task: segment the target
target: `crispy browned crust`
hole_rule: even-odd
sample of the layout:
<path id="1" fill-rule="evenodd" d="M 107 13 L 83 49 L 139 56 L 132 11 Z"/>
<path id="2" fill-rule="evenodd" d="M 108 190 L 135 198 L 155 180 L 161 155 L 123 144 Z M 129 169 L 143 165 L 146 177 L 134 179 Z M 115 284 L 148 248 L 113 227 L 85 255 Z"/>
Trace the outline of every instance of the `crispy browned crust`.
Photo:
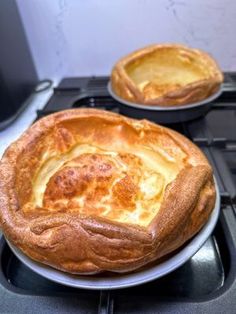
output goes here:
<path id="1" fill-rule="evenodd" d="M 7 149 L 0 163 L 0 219 L 1 227 L 6 237 L 26 254 L 35 260 L 52 266 L 58 269 L 72 273 L 91 274 L 104 271 L 121 272 L 131 271 L 140 267 L 169 253 L 182 245 L 199 231 L 207 220 L 214 206 L 215 200 L 215 190 L 211 168 L 207 160 L 199 149 L 191 142 L 183 136 L 169 129 L 144 120 L 140 121 L 126 118 L 120 115 L 100 110 L 86 109 L 74 109 L 60 112 L 46 117 L 40 120 L 32 126 L 15 142 Z M 22 211 L 23 204 L 29 200 L 32 192 L 32 178 L 36 175 L 44 148 L 51 145 L 50 139 L 54 136 L 54 140 L 59 152 L 73 145 L 73 140 L 65 131 L 66 127 L 70 128 L 70 132 L 87 132 L 84 126 L 87 124 L 98 131 L 92 135 L 88 134 L 87 140 L 97 143 L 112 143 L 117 140 L 125 139 L 130 146 L 137 141 L 151 143 L 155 142 L 156 135 L 160 134 L 165 137 L 170 139 L 187 154 L 184 168 L 180 171 L 175 180 L 170 183 L 166 188 L 160 210 L 155 217 L 147 227 L 109 221 L 101 217 L 88 217 L 64 211 L 46 215 L 38 213 L 27 216 Z M 98 128 L 106 124 L 107 133 L 101 133 Z M 55 134 L 59 131 L 63 123 L 63 133 L 55 138 Z"/>
<path id="2" fill-rule="evenodd" d="M 183 45 L 177 44 L 161 44 L 157 45 L 152 45 L 136 51 L 124 57 L 118 61 L 112 69 L 111 80 L 112 89 L 119 97 L 131 102 L 140 104 L 158 106 L 177 106 L 194 103 L 203 100 L 212 95 L 219 90 L 220 86 L 223 81 L 223 75 L 215 60 L 208 54 L 198 49 L 193 49 Z M 175 48 L 186 55 L 196 60 L 203 60 L 205 67 L 209 72 L 209 78 L 205 79 L 205 78 L 195 82 L 187 84 L 172 91 L 165 92 L 155 99 L 148 97 L 148 91 L 146 95 L 141 91 L 139 89 L 131 79 L 126 72 L 125 66 L 134 61 L 144 56 L 147 56 L 157 50 L 168 48 Z"/>

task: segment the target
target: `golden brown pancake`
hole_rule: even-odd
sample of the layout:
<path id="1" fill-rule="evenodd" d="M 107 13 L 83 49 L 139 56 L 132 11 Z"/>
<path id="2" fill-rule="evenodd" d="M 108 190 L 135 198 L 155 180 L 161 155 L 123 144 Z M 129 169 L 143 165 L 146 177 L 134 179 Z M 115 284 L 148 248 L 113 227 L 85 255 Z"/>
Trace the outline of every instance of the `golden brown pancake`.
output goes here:
<path id="1" fill-rule="evenodd" d="M 203 154 L 196 146 L 183 136 L 169 129 L 144 120 L 139 121 L 106 111 L 90 109 L 76 109 L 59 112 L 41 119 L 32 126 L 15 142 L 6 150 L 0 165 L 0 223 L 6 237 L 32 259 L 71 273 L 90 274 L 104 271 L 121 272 L 132 271 L 177 249 L 200 230 L 207 220 L 214 206 L 215 192 L 211 167 Z"/>
<path id="2" fill-rule="evenodd" d="M 117 62 L 112 70 L 111 81 L 113 91 L 120 97 L 128 101 L 140 104 L 164 106 L 173 106 L 189 104 L 202 100 L 212 95 L 218 90 L 223 80 L 223 76 L 218 66 L 212 57 L 200 50 L 196 49 L 192 49 L 182 45 L 170 44 L 164 44 L 162 45 L 155 45 L 144 48 L 134 52 L 126 56 Z"/>

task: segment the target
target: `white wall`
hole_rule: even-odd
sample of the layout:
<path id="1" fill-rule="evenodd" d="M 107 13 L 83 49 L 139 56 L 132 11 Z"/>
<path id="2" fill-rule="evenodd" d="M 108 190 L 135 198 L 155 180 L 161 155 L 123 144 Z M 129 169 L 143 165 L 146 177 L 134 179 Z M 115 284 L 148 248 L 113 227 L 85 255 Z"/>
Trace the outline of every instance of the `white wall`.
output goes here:
<path id="1" fill-rule="evenodd" d="M 118 58 L 136 49 L 152 43 L 167 42 L 177 42 L 204 49 L 214 56 L 224 71 L 236 71 L 236 39 L 235 35 L 236 25 L 236 0 L 116 0 L 17 0 L 18 5 L 23 21 L 33 56 L 40 78 L 50 77 L 57 80 L 64 76 L 98 75 L 109 74 L 113 64 Z"/>

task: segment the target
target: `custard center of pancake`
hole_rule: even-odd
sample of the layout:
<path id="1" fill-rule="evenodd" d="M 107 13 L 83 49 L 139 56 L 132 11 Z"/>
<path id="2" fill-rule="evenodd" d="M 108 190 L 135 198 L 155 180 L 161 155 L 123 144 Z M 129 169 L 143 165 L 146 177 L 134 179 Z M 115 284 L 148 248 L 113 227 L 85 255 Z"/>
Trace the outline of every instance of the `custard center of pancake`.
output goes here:
<path id="1" fill-rule="evenodd" d="M 203 65 L 198 62 L 190 55 L 182 54 L 175 49 L 164 49 L 162 50 L 158 50 L 150 54 L 142 56 L 137 60 L 132 61 L 126 65 L 126 69 L 127 73 L 131 79 L 139 89 L 141 91 L 150 98 L 156 98 L 161 96 L 168 92 L 173 91 L 186 85 L 207 78 L 209 75 Z"/>
<path id="2" fill-rule="evenodd" d="M 127 149 L 119 152 L 107 151 L 91 145 L 79 144 L 70 150 L 60 155 L 51 156 L 46 151 L 41 165 L 34 180 L 32 198 L 30 202 L 24 206 L 23 210 L 26 215 L 45 215 L 55 213 L 75 213 L 85 217 L 89 216 L 102 217 L 112 221 L 136 224 L 143 226 L 147 226 L 159 211 L 166 185 L 175 179 L 181 166 L 176 160 L 161 149 L 156 148 L 154 152 L 150 147 L 138 146 L 132 152 Z"/>
<path id="3" fill-rule="evenodd" d="M 78 212 L 82 215 L 89 216 L 93 215 L 100 216 L 116 221 L 146 224 L 153 216 L 159 208 L 159 200 L 162 195 L 164 183 L 164 179 L 161 174 L 145 167 L 140 158 L 131 154 L 117 154 L 116 156 L 107 154 L 89 153 L 91 154 L 83 154 L 65 163 L 49 180 L 46 186 L 43 199 L 43 207 L 58 211 L 62 211 Z"/>

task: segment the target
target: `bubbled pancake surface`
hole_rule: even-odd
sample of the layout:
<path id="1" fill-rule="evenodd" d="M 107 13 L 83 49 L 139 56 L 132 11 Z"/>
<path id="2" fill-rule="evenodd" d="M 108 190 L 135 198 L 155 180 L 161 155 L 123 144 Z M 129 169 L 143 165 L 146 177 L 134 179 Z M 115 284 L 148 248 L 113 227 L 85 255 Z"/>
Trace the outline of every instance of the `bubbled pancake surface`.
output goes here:
<path id="1" fill-rule="evenodd" d="M 184 152 L 179 149 L 179 157 L 167 152 L 161 147 L 161 143 L 153 149 L 144 145 L 138 144 L 133 147 L 125 147 L 122 142 L 116 143 L 116 148 L 111 151 L 108 147 L 104 147 L 95 146 L 91 144 L 77 143 L 73 145 L 67 150 L 59 153 L 55 156 L 55 151 L 45 148 L 40 166 L 35 176 L 33 185 L 32 196 L 29 203 L 27 202 L 23 208 L 25 215 L 37 212 L 37 208 L 44 208 L 44 213 L 67 212 L 76 212 L 84 216 L 99 216 L 114 221 L 147 226 L 158 212 L 162 200 L 166 185 L 174 180 L 183 165 Z M 60 133 L 67 132 L 67 136 L 71 138 L 71 135 L 61 127 L 56 131 Z"/>

